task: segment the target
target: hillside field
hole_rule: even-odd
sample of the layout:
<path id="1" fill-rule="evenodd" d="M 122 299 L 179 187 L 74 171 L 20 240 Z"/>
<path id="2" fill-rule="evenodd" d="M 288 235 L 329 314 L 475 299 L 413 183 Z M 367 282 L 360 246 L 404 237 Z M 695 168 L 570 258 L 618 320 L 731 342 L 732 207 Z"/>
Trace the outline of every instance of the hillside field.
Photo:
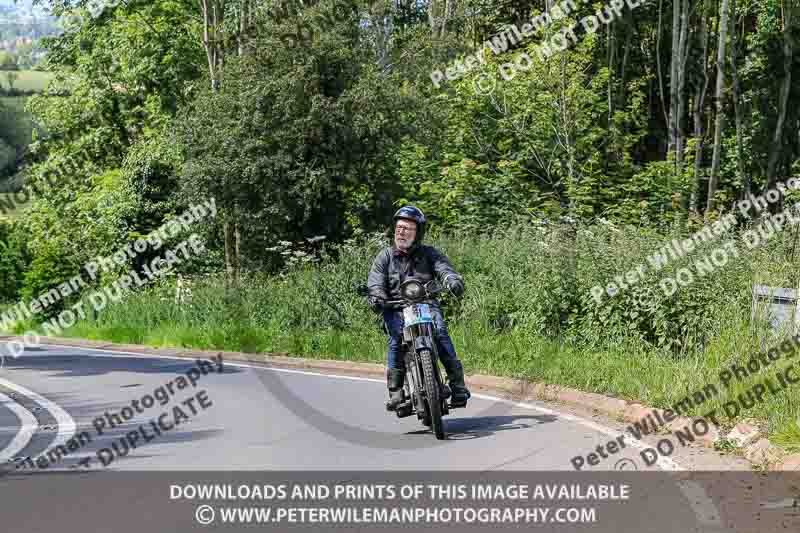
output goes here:
<path id="1" fill-rule="evenodd" d="M 21 70 L 17 72 L 19 76 L 14 83 L 14 88 L 20 90 L 31 90 L 39 92 L 44 90 L 47 84 L 53 76 L 51 72 L 28 70 Z M 0 84 L 3 89 L 8 89 L 8 82 L 6 76 L 6 71 L 0 72 Z"/>

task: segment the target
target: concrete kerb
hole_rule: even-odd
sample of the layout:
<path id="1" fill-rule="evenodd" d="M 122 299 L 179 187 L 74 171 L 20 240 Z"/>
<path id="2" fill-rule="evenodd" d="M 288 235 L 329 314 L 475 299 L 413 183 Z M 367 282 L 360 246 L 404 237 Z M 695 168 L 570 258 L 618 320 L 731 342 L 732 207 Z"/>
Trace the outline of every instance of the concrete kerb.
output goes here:
<path id="1" fill-rule="evenodd" d="M 800 471 L 800 454 L 793 454 L 784 458 L 783 460 L 773 467 L 773 470 L 786 471 Z"/>
<path id="2" fill-rule="evenodd" d="M 294 357 L 284 353 L 275 354 L 234 352 L 215 350 L 156 348 L 138 345 L 122 344 L 71 338 L 48 337 L 41 339 L 41 344 L 55 344 L 76 347 L 117 350 L 146 355 L 166 355 L 193 359 L 198 357 L 258 363 L 279 368 L 325 371 L 356 375 L 385 376 L 385 366 L 381 364 Z M 472 388 L 511 395 L 515 401 L 546 400 L 589 409 L 614 419 L 634 423 L 655 410 L 638 403 L 556 385 L 549 385 L 522 379 L 477 374 L 466 377 L 467 384 Z M 800 454 L 787 454 L 763 437 L 740 449 L 743 456 L 755 466 L 778 471 L 783 470 L 800 471 Z M 724 439 L 715 431 L 697 440 L 705 447 L 711 448 Z M 691 423 L 693 419 L 678 416 L 665 427 L 681 427 Z M 3 341 L 17 340 L 19 336 L 0 336 Z"/>

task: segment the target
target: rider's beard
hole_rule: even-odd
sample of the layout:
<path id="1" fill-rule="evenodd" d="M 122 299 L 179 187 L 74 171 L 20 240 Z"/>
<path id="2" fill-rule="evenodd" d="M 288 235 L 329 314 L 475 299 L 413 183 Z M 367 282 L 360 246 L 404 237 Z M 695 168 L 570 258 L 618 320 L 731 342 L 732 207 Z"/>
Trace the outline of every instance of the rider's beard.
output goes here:
<path id="1" fill-rule="evenodd" d="M 403 250 L 408 250 L 411 246 L 412 242 L 411 240 L 404 237 L 397 236 L 395 239 L 395 244 L 398 249 Z"/>

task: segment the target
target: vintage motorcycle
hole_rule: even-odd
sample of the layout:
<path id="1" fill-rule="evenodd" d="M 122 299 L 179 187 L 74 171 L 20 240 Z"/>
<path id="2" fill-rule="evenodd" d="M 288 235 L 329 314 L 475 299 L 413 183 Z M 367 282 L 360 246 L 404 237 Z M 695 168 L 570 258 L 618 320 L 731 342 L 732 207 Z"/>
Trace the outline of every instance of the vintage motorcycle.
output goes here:
<path id="1" fill-rule="evenodd" d="M 404 386 L 405 401 L 396 407 L 395 413 L 400 418 L 416 414 L 423 424 L 431 429 L 438 440 L 446 439 L 442 418 L 452 409 L 466 406 L 466 404 L 452 404 L 447 401 L 452 395 L 450 388 L 444 384 L 438 364 L 438 352 L 436 338 L 436 330 L 430 307 L 430 303 L 436 295 L 444 290 L 437 286 L 433 280 L 425 284 L 414 278 L 409 278 L 400 285 L 401 300 L 384 300 L 384 307 L 402 310 L 404 320 L 402 341 L 400 351 L 405 361 L 406 375 Z M 360 295 L 367 296 L 369 292 L 365 284 L 357 288 Z"/>

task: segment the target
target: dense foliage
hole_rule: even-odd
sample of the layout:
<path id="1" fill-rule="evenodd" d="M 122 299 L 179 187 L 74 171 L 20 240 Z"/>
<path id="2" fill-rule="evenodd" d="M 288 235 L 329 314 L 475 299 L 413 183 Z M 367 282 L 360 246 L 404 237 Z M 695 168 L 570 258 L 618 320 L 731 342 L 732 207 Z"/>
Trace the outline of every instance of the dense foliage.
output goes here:
<path id="1" fill-rule="evenodd" d="M 672 0 L 634 4 L 589 32 L 581 22 L 605 6 L 579 2 L 560 20 L 552 0 L 502 3 L 483 0 L 408 2 L 332 0 L 280 3 L 269 0 L 211 1 L 215 8 L 204 13 L 199 4 L 174 0 L 119 4 L 91 17 L 82 1 L 53 0 L 56 14 L 82 13 L 83 23 L 46 40 L 48 68 L 56 75 L 46 93 L 31 98 L 28 107 L 38 125 L 28 149 L 25 180 L 38 191 L 16 225 L 0 235 L 3 245 L 20 252 L 4 259 L 3 268 L 15 271 L 0 293 L 6 302 L 39 293 L 75 274 L 88 259 L 112 253 L 194 203 L 215 197 L 221 216 L 201 229 L 212 251 L 206 260 L 181 265 L 184 272 L 227 270 L 228 279 L 254 272 L 277 273 L 293 255 L 281 243 L 321 238 L 332 244 L 385 228 L 394 209 L 404 201 L 420 204 L 443 234 L 465 235 L 464 245 L 479 248 L 517 238 L 530 241 L 529 248 L 499 248 L 484 256 L 506 267 L 527 298 L 497 303 L 491 322 L 580 341 L 620 327 L 654 346 L 669 346 L 678 351 L 705 344 L 711 313 L 725 296 L 744 287 L 753 272 L 742 266 L 706 287 L 704 295 L 655 298 L 642 307 L 624 298 L 596 309 L 584 300 L 588 286 L 606 283 L 634 260 L 672 235 L 683 235 L 730 209 L 733 201 L 800 170 L 800 12 L 788 0 Z M 435 86 L 430 73 L 480 50 L 485 64 Z M 525 38 L 508 40 L 510 23 L 519 26 L 542 14 L 557 19 Z M 545 56 L 538 47 L 572 25 L 577 36 L 567 49 Z M 19 141 L 11 120 L 2 114 L 0 150 Z M 533 60 L 507 81 L 502 75 L 525 51 Z M 616 226 L 625 228 L 626 246 L 610 245 Z M 567 229 L 540 229 L 541 223 L 572 220 Z M 768 282 L 794 284 L 796 279 L 773 279 Z M 131 259 L 129 268 L 141 268 L 143 261 Z M 475 90 L 489 79 L 489 90 Z"/>

